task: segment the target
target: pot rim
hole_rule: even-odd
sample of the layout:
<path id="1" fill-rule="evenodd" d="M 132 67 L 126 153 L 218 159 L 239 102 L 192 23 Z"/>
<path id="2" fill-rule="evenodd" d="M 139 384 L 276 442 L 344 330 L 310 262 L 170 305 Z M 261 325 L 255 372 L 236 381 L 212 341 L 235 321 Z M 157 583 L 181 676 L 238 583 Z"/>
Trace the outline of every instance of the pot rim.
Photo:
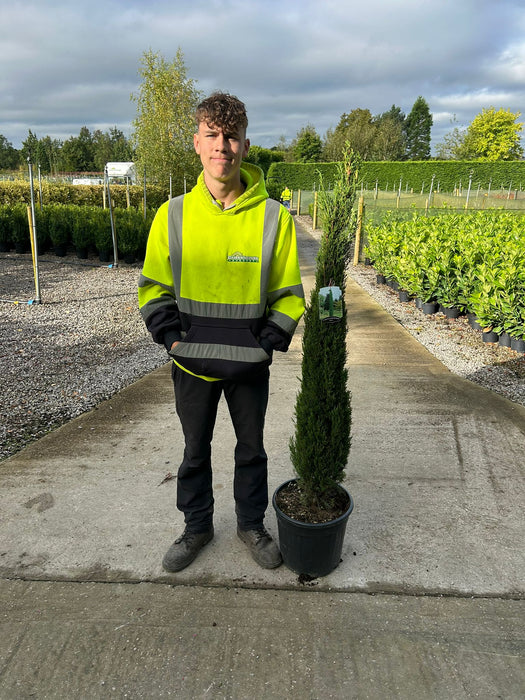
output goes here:
<path id="1" fill-rule="evenodd" d="M 332 520 L 321 523 L 310 523 L 292 518 L 282 511 L 278 506 L 276 502 L 276 498 L 278 493 L 289 484 L 293 482 L 298 482 L 299 478 L 291 478 L 280 484 L 275 490 L 272 497 L 272 503 L 275 510 L 284 521 L 310 529 L 319 529 L 329 527 L 340 523 L 348 518 L 352 512 L 354 507 L 354 501 L 348 490 L 340 484 L 336 485 L 349 497 L 349 505 L 347 509 L 343 514 Z"/>

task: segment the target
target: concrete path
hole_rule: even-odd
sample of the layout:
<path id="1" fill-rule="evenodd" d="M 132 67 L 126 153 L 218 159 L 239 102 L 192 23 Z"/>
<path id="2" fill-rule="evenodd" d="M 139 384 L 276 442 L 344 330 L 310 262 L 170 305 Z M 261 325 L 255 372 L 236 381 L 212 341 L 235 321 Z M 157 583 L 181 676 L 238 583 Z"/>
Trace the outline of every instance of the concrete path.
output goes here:
<path id="1" fill-rule="evenodd" d="M 332 574 L 305 587 L 285 566 L 275 571 L 259 570 L 236 537 L 232 490 L 233 433 L 224 404 L 219 414 L 214 441 L 216 536 L 190 568 L 176 575 L 167 575 L 160 567 L 161 556 L 182 527 L 182 518 L 175 508 L 175 475 L 182 453 L 182 438 L 175 413 L 168 365 L 157 370 L 92 411 L 48 435 L 0 465 L 1 510 L 0 517 L 0 698 L 50 697 L 209 698 L 402 698 L 523 697 L 525 693 L 524 611 L 524 408 L 452 374 L 350 279 L 348 286 L 349 318 L 348 354 L 353 413 L 353 443 L 345 483 L 356 503 L 348 524 L 342 563 Z M 270 459 L 270 491 L 293 475 L 288 452 L 301 358 L 300 332 L 286 355 L 277 354 L 273 367 L 265 443 Z M 301 263 L 307 288 L 311 284 L 317 241 L 300 229 Z M 276 534 L 275 517 L 270 507 L 266 524 Z"/>

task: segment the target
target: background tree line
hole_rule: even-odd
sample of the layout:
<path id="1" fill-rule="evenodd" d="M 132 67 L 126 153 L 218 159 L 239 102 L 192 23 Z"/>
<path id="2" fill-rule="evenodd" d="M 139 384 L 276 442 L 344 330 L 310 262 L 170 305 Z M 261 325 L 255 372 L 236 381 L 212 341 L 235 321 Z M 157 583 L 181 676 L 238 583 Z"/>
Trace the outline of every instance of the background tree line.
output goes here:
<path id="1" fill-rule="evenodd" d="M 193 149 L 193 113 L 203 95 L 192 78 L 188 76 L 181 48 L 171 61 L 150 50 L 143 53 L 138 71 L 141 79 L 138 91 L 130 96 L 138 107 L 129 139 L 116 126 L 103 133 L 99 130 L 92 132 L 84 125 L 77 136 L 73 136 L 63 142 L 49 137 L 39 138 L 30 131 L 20 150 L 15 149 L 5 136 L 0 134 L 0 170 L 10 170 L 24 166 L 28 156 L 41 167 L 42 173 L 102 171 L 106 162 L 134 160 L 139 173 L 146 169 L 148 180 L 163 186 L 172 181 L 174 193 L 181 192 L 186 185 L 192 186 L 200 171 L 200 163 Z M 357 108 L 342 114 L 335 128 L 330 128 L 322 139 L 312 124 L 302 127 L 289 145 L 282 136 L 276 145 L 268 149 L 255 145 L 251 147 L 247 160 L 260 166 L 266 174 L 272 162 L 293 162 L 308 163 L 340 161 L 346 143 L 364 161 L 423 161 L 431 159 L 431 131 L 433 120 L 427 101 L 419 95 L 407 115 L 395 104 L 386 112 L 373 116 L 369 109 Z M 482 111 L 466 129 L 455 126 L 436 148 L 438 159 L 497 161 L 521 159 L 523 154 L 520 138 L 523 125 L 517 121 L 521 114 L 491 107 Z"/>
<path id="2" fill-rule="evenodd" d="M 134 150 L 130 139 L 126 138 L 123 132 L 116 127 L 111 128 L 105 132 L 98 130 L 91 132 L 87 127 L 83 125 L 78 136 L 72 136 L 64 141 L 53 139 L 49 136 L 39 138 L 30 129 L 27 138 L 23 141 L 21 150 L 15 149 L 5 136 L 0 134 L 0 170 L 15 170 L 25 165 L 29 156 L 34 165 L 40 165 L 42 174 L 53 176 L 60 172 L 102 172 L 106 163 L 116 161 L 132 161 L 134 156 Z"/>

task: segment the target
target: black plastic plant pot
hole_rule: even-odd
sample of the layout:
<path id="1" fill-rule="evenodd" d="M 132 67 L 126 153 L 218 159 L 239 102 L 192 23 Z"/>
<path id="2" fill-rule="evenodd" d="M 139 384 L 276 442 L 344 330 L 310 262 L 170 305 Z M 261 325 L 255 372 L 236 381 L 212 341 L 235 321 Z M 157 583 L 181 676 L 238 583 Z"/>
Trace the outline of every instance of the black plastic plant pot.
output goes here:
<path id="1" fill-rule="evenodd" d="M 512 349 L 519 353 L 525 353 L 525 340 L 516 338 L 511 338 L 511 349 Z"/>
<path id="2" fill-rule="evenodd" d="M 498 344 L 503 347 L 511 347 L 511 338 L 509 334 L 505 332 L 503 332 L 499 337 Z"/>
<path id="3" fill-rule="evenodd" d="M 437 313 L 439 306 L 440 305 L 435 302 L 423 302 L 422 306 L 422 310 L 424 314 L 429 315 Z"/>
<path id="4" fill-rule="evenodd" d="M 279 537 L 279 544 L 284 564 L 291 570 L 300 575 L 306 575 L 315 578 L 327 575 L 337 567 L 340 562 L 347 521 L 354 507 L 353 499 L 346 489 L 340 486 L 343 492 L 348 496 L 349 506 L 345 513 L 334 520 L 324 523 L 311 524 L 289 518 L 277 505 L 277 498 L 279 491 L 295 480 L 286 481 L 275 491 L 272 502 L 276 513 Z"/>
<path id="5" fill-rule="evenodd" d="M 482 334 L 482 338 L 483 342 L 488 343 L 497 343 L 499 339 L 499 335 L 496 333 L 492 331 L 484 331 Z"/>
<path id="6" fill-rule="evenodd" d="M 457 307 L 451 306 L 453 307 L 444 307 L 443 310 L 444 315 L 448 318 L 455 319 L 460 317 L 461 316 L 461 312 Z"/>

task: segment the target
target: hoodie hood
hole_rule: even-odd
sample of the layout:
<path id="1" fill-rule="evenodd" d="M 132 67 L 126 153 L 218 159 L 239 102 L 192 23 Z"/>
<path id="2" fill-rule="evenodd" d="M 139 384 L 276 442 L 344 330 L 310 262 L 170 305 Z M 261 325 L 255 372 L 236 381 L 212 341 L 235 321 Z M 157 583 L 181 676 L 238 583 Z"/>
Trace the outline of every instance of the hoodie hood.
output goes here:
<path id="1" fill-rule="evenodd" d="M 232 214 L 238 211 L 268 198 L 268 193 L 265 184 L 263 171 L 257 166 L 251 163 L 243 162 L 240 171 L 241 181 L 245 184 L 246 188 L 243 194 L 235 200 L 231 206 L 223 210 L 218 207 L 206 185 L 204 179 L 204 174 L 202 171 L 196 184 L 192 191 L 192 193 L 203 198 L 206 202 L 206 206 L 210 207 L 218 214 Z"/>

